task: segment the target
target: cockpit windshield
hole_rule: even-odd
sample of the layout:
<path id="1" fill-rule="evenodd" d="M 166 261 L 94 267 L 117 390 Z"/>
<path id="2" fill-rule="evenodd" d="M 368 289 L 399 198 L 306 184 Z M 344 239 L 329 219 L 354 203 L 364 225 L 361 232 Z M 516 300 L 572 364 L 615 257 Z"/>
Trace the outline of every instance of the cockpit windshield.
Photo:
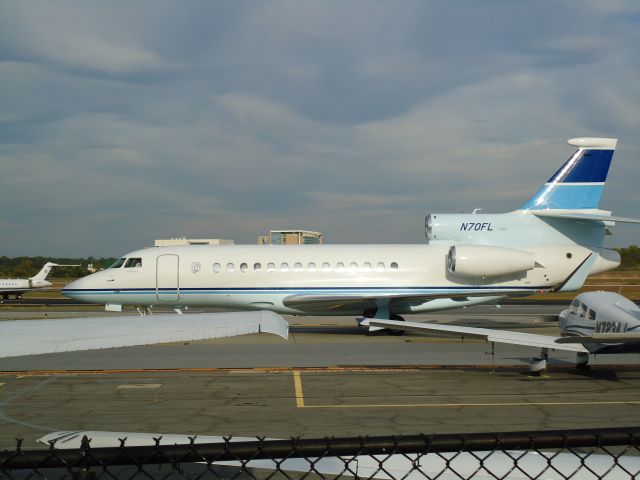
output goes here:
<path id="1" fill-rule="evenodd" d="M 580 304 L 580 301 L 576 299 L 574 299 L 570 306 L 569 311 L 570 313 L 575 314 L 577 313 L 578 308 Z"/>
<path id="2" fill-rule="evenodd" d="M 587 310 L 587 306 L 583 303 L 581 303 L 579 307 L 578 314 L 581 317 L 585 317 Z"/>
<path id="3" fill-rule="evenodd" d="M 125 263 L 126 259 L 125 258 L 121 258 L 117 260 L 108 268 L 119 268 Z"/>
<path id="4" fill-rule="evenodd" d="M 124 268 L 138 268 L 142 266 L 142 259 L 140 258 L 128 258 L 124 266 Z"/>

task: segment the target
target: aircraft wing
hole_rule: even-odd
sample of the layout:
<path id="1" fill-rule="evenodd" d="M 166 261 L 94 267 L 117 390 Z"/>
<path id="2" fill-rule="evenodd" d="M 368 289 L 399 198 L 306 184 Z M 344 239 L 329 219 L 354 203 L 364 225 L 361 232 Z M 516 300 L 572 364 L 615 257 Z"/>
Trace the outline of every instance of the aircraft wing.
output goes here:
<path id="1" fill-rule="evenodd" d="M 89 350 L 174 342 L 180 342 L 227 337 L 255 333 L 272 333 L 288 339 L 288 324 L 281 316 L 269 311 L 240 312 L 189 314 L 159 314 L 144 316 L 128 316 L 54 319 L 44 320 L 0 321 L 0 358 L 72 351 Z"/>
<path id="2" fill-rule="evenodd" d="M 530 212 L 534 215 L 541 217 L 559 218 L 591 221 L 595 221 L 623 223 L 627 223 L 640 224 L 640 219 L 635 219 L 631 218 L 610 216 L 602 215 L 586 214 L 563 212 L 555 212 L 552 210 L 531 210 Z"/>
<path id="3" fill-rule="evenodd" d="M 480 289 L 462 290 L 458 292 L 447 291 L 443 292 L 409 294 L 405 292 L 401 293 L 382 292 L 368 293 L 359 293 L 346 295 L 314 294 L 300 294 L 292 295 L 283 299 L 283 304 L 287 307 L 309 312 L 330 311 L 337 311 L 345 309 L 355 309 L 361 311 L 375 309 L 381 300 L 388 301 L 390 307 L 397 305 L 420 305 L 428 301 L 436 299 L 449 298 L 454 300 L 458 299 L 462 301 L 472 298 L 483 297 L 490 297 L 496 300 L 506 296 L 525 296 L 541 292 L 541 289 L 516 289 L 512 290 Z"/>
<path id="4" fill-rule="evenodd" d="M 488 342 L 492 342 L 560 350 L 588 353 L 587 349 L 580 343 L 572 344 L 560 344 L 556 342 L 560 337 L 491 329 L 440 324 L 369 319 L 368 323 L 370 330 L 387 329 L 401 330 L 422 333 L 431 333 L 462 338 L 482 339 Z"/>
<path id="5" fill-rule="evenodd" d="M 634 332 L 629 333 L 609 333 L 595 334 L 592 336 L 567 336 L 556 339 L 556 343 L 561 344 L 584 344 L 607 343 L 640 343 L 640 333 Z"/>

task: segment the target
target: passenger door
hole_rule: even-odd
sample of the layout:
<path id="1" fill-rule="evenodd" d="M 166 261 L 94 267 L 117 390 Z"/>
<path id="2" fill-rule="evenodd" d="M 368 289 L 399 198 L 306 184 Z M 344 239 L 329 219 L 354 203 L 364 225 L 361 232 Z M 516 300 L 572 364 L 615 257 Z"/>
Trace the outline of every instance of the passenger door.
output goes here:
<path id="1" fill-rule="evenodd" d="M 178 275 L 179 269 L 179 255 L 167 254 L 157 256 L 156 267 L 156 293 L 158 301 L 173 302 L 178 301 L 180 296 Z"/>

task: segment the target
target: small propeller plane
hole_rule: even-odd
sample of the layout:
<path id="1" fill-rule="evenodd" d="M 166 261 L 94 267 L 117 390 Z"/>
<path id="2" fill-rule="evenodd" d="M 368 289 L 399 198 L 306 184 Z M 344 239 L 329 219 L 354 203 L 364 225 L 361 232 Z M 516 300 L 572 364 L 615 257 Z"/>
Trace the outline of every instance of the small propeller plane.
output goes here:
<path id="1" fill-rule="evenodd" d="M 370 331 L 387 329 L 452 336 L 460 338 L 482 339 L 488 342 L 518 345 L 541 348 L 541 356 L 532 359 L 530 370 L 535 373 L 546 369 L 549 350 L 560 350 L 577 352 L 576 368 L 588 368 L 589 354 L 630 353 L 640 353 L 640 308 L 632 301 L 614 292 L 599 291 L 578 294 L 568 308 L 559 314 L 560 336 L 553 336 L 492 329 L 428 323 L 406 322 L 372 319 L 364 319 L 361 324 L 369 327 Z"/>

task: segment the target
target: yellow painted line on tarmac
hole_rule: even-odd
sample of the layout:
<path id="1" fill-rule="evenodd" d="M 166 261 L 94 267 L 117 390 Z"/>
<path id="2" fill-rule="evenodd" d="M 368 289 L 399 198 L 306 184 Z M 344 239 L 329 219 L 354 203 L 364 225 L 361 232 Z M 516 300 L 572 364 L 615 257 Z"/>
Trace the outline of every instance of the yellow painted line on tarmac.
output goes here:
<path id="1" fill-rule="evenodd" d="M 304 405 L 298 408 L 325 408 L 329 409 L 366 408 L 448 408 L 471 407 L 520 407 L 543 406 L 571 406 L 616 405 L 640 405 L 640 401 L 594 401 L 592 402 L 506 402 L 484 403 L 424 403 L 402 404 L 352 404 Z"/>
<path id="2" fill-rule="evenodd" d="M 299 371 L 293 371 L 294 387 L 296 400 L 296 404 L 297 408 L 305 408 L 304 398 L 303 394 L 301 378 Z"/>
<path id="3" fill-rule="evenodd" d="M 640 405 L 640 400 L 600 401 L 535 402 L 492 402 L 446 403 L 425 403 L 371 404 L 339 404 L 311 405 L 305 404 L 301 376 L 299 371 L 292 371 L 297 408 L 337 409 L 360 408 L 447 408 L 470 407 L 520 407 L 543 406 L 577 406 L 612 405 Z"/>

